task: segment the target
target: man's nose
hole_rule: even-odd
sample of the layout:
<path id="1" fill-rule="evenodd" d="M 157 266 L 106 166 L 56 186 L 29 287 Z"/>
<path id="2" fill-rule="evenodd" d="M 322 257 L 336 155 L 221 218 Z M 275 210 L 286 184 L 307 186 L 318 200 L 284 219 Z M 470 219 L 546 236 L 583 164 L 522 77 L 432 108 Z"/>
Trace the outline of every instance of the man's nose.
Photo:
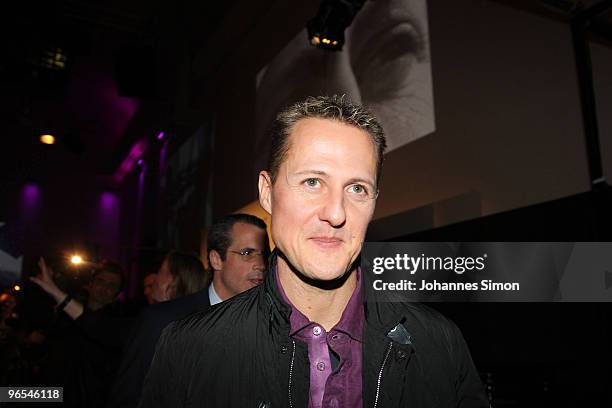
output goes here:
<path id="1" fill-rule="evenodd" d="M 339 191 L 330 191 L 324 198 L 319 213 L 319 220 L 328 222 L 332 227 L 340 227 L 345 223 L 346 219 L 345 197 L 343 189 L 339 189 Z"/>
<path id="2" fill-rule="evenodd" d="M 265 268 L 265 263 L 264 256 L 257 256 L 253 262 L 253 264 L 252 268 L 255 270 L 259 271 L 263 271 Z"/>

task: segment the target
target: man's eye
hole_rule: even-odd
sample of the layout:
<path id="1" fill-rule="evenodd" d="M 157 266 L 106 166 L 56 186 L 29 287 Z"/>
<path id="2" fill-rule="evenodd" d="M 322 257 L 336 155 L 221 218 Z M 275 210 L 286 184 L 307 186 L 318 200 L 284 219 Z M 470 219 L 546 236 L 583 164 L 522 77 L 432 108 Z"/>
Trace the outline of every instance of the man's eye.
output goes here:
<path id="1" fill-rule="evenodd" d="M 356 194 L 362 195 L 366 195 L 367 193 L 367 189 L 362 185 L 356 184 L 352 186 L 351 185 L 350 191 Z"/>
<path id="2" fill-rule="evenodd" d="M 314 178 L 309 178 L 305 180 L 304 181 L 303 183 L 308 187 L 317 187 L 320 183 L 320 181 L 318 179 Z"/>
<path id="3" fill-rule="evenodd" d="M 253 251 L 249 249 L 245 249 L 241 251 L 241 255 L 246 256 L 250 255 Z"/>

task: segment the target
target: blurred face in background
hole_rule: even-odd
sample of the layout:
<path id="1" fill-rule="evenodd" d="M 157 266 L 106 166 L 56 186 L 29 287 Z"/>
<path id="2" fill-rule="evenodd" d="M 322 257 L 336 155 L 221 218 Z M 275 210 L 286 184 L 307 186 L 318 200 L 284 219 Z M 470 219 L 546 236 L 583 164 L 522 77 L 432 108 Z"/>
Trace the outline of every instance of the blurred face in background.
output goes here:
<path id="1" fill-rule="evenodd" d="M 262 283 L 266 266 L 266 257 L 268 250 L 265 230 L 248 223 L 237 222 L 232 227 L 232 244 L 227 248 L 224 261 L 215 249 L 209 254 L 211 266 L 214 270 L 213 283 L 215 290 L 221 299 L 225 300 Z"/>
<path id="2" fill-rule="evenodd" d="M 4 322 L 4 320 L 10 318 L 16 305 L 16 300 L 14 296 L 7 292 L 0 292 L 0 323 Z"/>
<path id="3" fill-rule="evenodd" d="M 90 309 L 95 310 L 99 309 L 115 301 L 121 289 L 121 277 L 117 274 L 103 271 L 95 275 L 89 286 L 89 292 L 88 305 Z"/>
<path id="4" fill-rule="evenodd" d="M 152 297 L 155 302 L 162 302 L 170 300 L 174 298 L 174 294 L 176 289 L 176 278 L 170 273 L 167 257 L 163 263 L 158 272 L 154 283 Z"/>
<path id="5" fill-rule="evenodd" d="M 153 292 L 156 278 L 157 274 L 153 273 L 150 273 L 144 278 L 143 283 L 143 292 L 146 298 L 148 304 L 152 304 L 156 302 L 153 298 Z"/>

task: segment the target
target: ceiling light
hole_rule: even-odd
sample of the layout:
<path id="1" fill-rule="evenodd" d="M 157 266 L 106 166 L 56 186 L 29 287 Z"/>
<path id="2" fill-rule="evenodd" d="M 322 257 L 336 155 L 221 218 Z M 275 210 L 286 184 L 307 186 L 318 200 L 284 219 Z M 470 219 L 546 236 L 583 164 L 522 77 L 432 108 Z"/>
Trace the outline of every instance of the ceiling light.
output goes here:
<path id="1" fill-rule="evenodd" d="M 334 51 L 340 51 L 345 41 L 344 31 L 351 24 L 356 14 L 362 7 L 366 0 L 322 0 L 320 7 L 316 16 L 307 22 L 307 31 L 310 44 L 318 48 Z"/>
<path id="2" fill-rule="evenodd" d="M 41 143 L 49 145 L 51 145 L 55 144 L 55 137 L 49 134 L 43 134 L 45 135 L 41 135 L 39 139 Z"/>

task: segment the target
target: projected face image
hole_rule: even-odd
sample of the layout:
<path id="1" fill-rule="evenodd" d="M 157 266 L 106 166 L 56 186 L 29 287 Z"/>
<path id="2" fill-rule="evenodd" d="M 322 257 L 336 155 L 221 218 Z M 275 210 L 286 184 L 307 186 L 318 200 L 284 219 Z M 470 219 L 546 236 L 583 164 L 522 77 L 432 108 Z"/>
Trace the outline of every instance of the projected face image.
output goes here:
<path id="1" fill-rule="evenodd" d="M 348 94 L 353 101 L 368 106 L 381 122 L 387 135 L 388 152 L 435 130 L 431 73 L 427 32 L 426 0 L 379 0 L 366 2 L 346 32 L 346 44 L 341 52 L 324 51 L 309 45 L 305 30 L 299 33 L 259 74 L 258 81 L 256 114 L 257 122 L 257 151 L 260 157 L 257 170 L 264 168 L 269 143 L 267 139 L 266 130 L 277 112 L 283 107 L 307 96 L 339 94 Z"/>

